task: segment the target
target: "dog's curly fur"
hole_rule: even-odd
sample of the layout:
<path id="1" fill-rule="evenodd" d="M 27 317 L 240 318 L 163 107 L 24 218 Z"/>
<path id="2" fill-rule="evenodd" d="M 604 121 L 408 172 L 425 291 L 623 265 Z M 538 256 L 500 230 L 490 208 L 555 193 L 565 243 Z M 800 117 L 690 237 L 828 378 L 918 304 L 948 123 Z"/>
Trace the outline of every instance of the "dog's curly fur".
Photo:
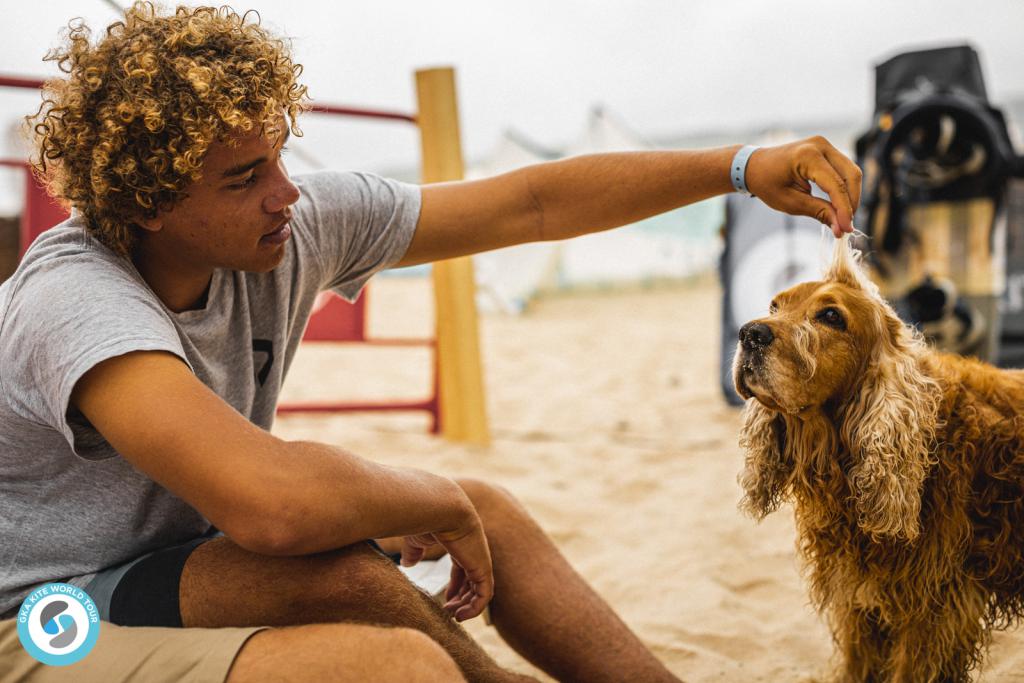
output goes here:
<path id="1" fill-rule="evenodd" d="M 1024 611 L 1024 371 L 999 370 L 982 362 L 931 351 L 914 331 L 902 323 L 865 276 L 843 240 L 823 281 L 801 284 L 776 296 L 770 316 L 745 326 L 733 370 L 738 391 L 747 398 L 740 444 L 746 451 L 745 467 L 738 480 L 745 492 L 741 507 L 759 519 L 791 500 L 795 508 L 800 550 L 805 559 L 813 603 L 827 616 L 840 657 L 838 678 L 848 681 L 966 681 L 982 661 L 991 631 L 1020 622 Z M 760 335 L 747 330 L 760 325 Z"/>

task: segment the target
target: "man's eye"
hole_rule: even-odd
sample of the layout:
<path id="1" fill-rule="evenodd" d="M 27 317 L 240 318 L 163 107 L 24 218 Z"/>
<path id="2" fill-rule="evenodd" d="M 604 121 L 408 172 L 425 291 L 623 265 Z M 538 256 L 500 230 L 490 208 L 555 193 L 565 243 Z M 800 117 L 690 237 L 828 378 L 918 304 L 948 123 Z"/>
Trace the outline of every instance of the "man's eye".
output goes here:
<path id="1" fill-rule="evenodd" d="M 257 178 L 255 174 L 254 174 L 238 183 L 227 186 L 231 189 L 239 190 L 246 189 L 251 186 L 255 184 Z"/>
<path id="2" fill-rule="evenodd" d="M 816 315 L 816 319 L 834 328 L 842 330 L 846 330 L 846 323 L 841 313 L 835 308 L 830 307 L 822 310 Z"/>

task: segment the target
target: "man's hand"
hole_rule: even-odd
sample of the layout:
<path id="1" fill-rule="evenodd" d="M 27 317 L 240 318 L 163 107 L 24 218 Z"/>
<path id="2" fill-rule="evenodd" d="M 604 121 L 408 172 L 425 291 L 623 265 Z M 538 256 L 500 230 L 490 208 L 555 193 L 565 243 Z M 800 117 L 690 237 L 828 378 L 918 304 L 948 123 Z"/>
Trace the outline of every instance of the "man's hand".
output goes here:
<path id="1" fill-rule="evenodd" d="M 489 548 L 478 516 L 475 512 L 463 528 L 447 532 L 437 532 L 404 537 L 401 550 L 401 562 L 403 566 L 411 566 L 422 560 L 428 549 L 435 545 L 441 545 L 450 554 L 453 564 L 450 582 L 446 594 L 445 609 L 461 622 L 479 615 L 490 601 L 494 592 L 494 579 Z"/>
<path id="2" fill-rule="evenodd" d="M 817 136 L 788 144 L 759 149 L 750 156 L 746 171 L 746 183 L 749 190 L 771 208 L 793 214 L 809 216 L 830 227 L 837 238 L 854 230 L 852 220 L 860 199 L 862 173 L 857 166 L 822 137 Z M 829 195 L 831 202 L 811 196 L 811 180 Z"/>

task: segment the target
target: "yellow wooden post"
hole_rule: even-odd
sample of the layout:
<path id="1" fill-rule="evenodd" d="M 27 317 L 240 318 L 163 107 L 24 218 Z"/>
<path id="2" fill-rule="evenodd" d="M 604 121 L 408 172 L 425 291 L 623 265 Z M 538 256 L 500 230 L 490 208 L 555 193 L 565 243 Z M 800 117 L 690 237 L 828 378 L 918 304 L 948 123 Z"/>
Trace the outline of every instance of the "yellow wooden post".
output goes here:
<path id="1" fill-rule="evenodd" d="M 435 263 L 433 267 L 439 371 L 442 432 L 445 437 L 454 441 L 485 445 L 490 441 L 481 366 L 473 265 L 469 256 Z M 462 180 L 464 172 L 459 127 L 454 71 L 451 67 L 417 70 L 418 121 L 421 138 L 422 160 L 422 183 Z"/>

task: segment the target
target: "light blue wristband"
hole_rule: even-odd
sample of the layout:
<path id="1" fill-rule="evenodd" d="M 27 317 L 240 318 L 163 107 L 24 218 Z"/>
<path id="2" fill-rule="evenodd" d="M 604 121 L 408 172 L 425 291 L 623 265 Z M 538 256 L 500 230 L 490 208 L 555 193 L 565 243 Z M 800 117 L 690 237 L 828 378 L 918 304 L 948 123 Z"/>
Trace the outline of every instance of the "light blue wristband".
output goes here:
<path id="1" fill-rule="evenodd" d="M 746 168 L 750 157 L 759 147 L 755 145 L 745 145 L 738 150 L 732 161 L 730 169 L 730 175 L 733 186 L 737 192 L 751 196 L 753 196 L 747 187 L 745 179 Z"/>

